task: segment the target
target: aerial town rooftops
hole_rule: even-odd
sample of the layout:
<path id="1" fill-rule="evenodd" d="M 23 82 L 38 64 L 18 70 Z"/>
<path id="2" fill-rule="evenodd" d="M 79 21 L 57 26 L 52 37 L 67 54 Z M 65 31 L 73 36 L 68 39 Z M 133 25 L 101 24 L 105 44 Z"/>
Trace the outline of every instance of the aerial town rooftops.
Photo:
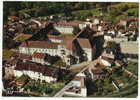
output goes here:
<path id="1" fill-rule="evenodd" d="M 88 39 L 81 38 L 77 38 L 77 40 L 82 48 L 92 48 L 90 43 Z"/>
<path id="2" fill-rule="evenodd" d="M 51 35 L 47 35 L 49 39 L 54 39 L 63 40 L 65 38 L 62 36 Z"/>
<path id="3" fill-rule="evenodd" d="M 128 21 L 137 21 L 140 20 L 136 17 L 129 17 L 125 20 Z"/>
<path id="4" fill-rule="evenodd" d="M 95 31 L 89 27 L 84 27 L 75 37 L 75 39 L 79 37 L 85 36 L 83 37 L 89 37 L 93 35 L 94 34 L 96 34 L 96 31 Z"/>
<path id="5" fill-rule="evenodd" d="M 99 68 L 98 69 L 94 69 L 93 71 L 93 69 L 91 70 L 93 74 L 102 74 L 106 73 L 102 70 L 104 69 Z"/>
<path id="6" fill-rule="evenodd" d="M 57 49 L 57 48 L 59 44 L 60 43 L 55 43 L 47 41 L 25 41 L 27 42 L 23 42 L 20 46 L 21 47 L 36 48 L 44 48 Z"/>
<path id="7" fill-rule="evenodd" d="M 44 59 L 46 55 L 43 53 L 35 53 L 37 52 L 33 53 L 32 57 L 34 58 L 43 59 Z"/>
<path id="8" fill-rule="evenodd" d="M 125 63 L 124 62 L 120 60 L 116 60 L 115 63 L 115 64 L 119 66 L 123 66 Z"/>
<path id="9" fill-rule="evenodd" d="M 31 60 L 32 59 L 31 55 L 27 54 L 19 53 L 18 58 L 24 60 L 22 59 Z"/>
<path id="10" fill-rule="evenodd" d="M 64 44 L 68 50 L 72 50 L 72 42 L 74 38 L 75 37 L 65 37 L 63 43 L 62 41 L 63 46 Z"/>
<path id="11" fill-rule="evenodd" d="M 18 70 L 23 71 L 23 70 L 37 72 L 41 73 L 46 76 L 48 76 L 55 77 L 55 74 L 57 70 L 58 69 L 47 66 L 44 66 L 40 64 L 33 63 L 28 61 L 29 62 L 20 62 L 22 61 L 18 62 L 15 68 L 15 70 Z"/>
<path id="12" fill-rule="evenodd" d="M 10 67 L 16 64 L 18 60 L 16 59 L 11 59 L 7 61 L 6 64 L 6 68 L 7 67 Z M 11 66 L 7 66 L 7 65 L 9 65 Z"/>
<path id="13" fill-rule="evenodd" d="M 61 21 L 55 24 L 55 25 L 68 26 L 80 26 L 78 25 L 84 23 L 81 21 L 67 21 L 69 22 L 65 21 Z"/>
<path id="14" fill-rule="evenodd" d="M 101 56 L 101 59 L 108 61 L 111 65 L 112 64 L 114 63 L 114 59 L 111 58 L 106 56 Z"/>
<path id="15" fill-rule="evenodd" d="M 15 20 L 19 20 L 19 17 L 15 16 L 8 16 L 8 18 L 9 20 L 14 19 Z"/>

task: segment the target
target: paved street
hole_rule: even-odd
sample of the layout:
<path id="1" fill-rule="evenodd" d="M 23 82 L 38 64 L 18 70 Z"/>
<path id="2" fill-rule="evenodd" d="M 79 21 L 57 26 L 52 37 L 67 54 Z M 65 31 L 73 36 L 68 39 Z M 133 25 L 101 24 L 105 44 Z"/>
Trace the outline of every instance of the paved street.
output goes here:
<path id="1" fill-rule="evenodd" d="M 82 68 L 90 63 L 90 61 L 86 62 L 83 62 L 79 64 L 72 65 L 70 68 L 70 70 L 78 69 Z"/>
<path id="2" fill-rule="evenodd" d="M 62 97 L 63 96 L 65 91 L 68 89 L 73 85 L 72 81 L 70 82 L 62 89 L 53 96 L 56 97 Z"/>
<path id="3" fill-rule="evenodd" d="M 71 80 L 67 85 L 54 95 L 54 97 L 62 97 L 67 89 L 69 89 L 73 84 Z M 83 62 L 85 63 L 78 64 L 74 66 L 71 67 L 76 68 L 74 67 L 79 68 L 79 65 L 85 66 L 86 67 L 82 69 L 78 74 L 82 72 L 88 68 L 90 66 L 86 66 L 91 63 L 90 62 Z"/>

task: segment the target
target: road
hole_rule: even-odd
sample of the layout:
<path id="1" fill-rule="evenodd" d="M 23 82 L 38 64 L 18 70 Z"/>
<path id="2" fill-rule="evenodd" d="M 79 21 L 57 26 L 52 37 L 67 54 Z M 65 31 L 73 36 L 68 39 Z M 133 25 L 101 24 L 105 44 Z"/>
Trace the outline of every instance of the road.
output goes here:
<path id="1" fill-rule="evenodd" d="M 65 91 L 70 88 L 73 84 L 71 80 L 66 86 L 54 95 L 54 97 L 62 97 L 63 96 Z"/>
<path id="2" fill-rule="evenodd" d="M 54 95 L 54 97 L 62 97 L 67 89 L 69 89 L 73 84 L 71 80 L 67 85 Z M 79 69 L 79 65 L 85 66 L 86 67 L 82 69 L 78 74 L 86 70 L 89 66 L 87 66 L 91 63 L 90 62 L 86 62 L 86 63 L 77 64 L 76 66 L 72 66 L 77 68 L 78 67 Z"/>
<path id="3" fill-rule="evenodd" d="M 69 70 L 70 69 L 71 70 L 78 69 L 82 68 L 90 63 L 89 60 L 88 62 L 84 62 L 79 64 L 77 64 L 70 66 Z"/>

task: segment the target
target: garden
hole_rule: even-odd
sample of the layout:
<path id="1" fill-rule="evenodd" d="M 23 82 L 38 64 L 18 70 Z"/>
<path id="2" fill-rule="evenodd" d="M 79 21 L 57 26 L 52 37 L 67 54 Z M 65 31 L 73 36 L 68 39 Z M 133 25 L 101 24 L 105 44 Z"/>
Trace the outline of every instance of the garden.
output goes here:
<path id="1" fill-rule="evenodd" d="M 33 93 L 37 94 L 41 96 L 52 96 L 62 88 L 64 87 L 64 83 L 59 82 L 55 83 L 50 83 L 42 82 L 33 80 L 32 79 L 29 83 L 24 86 L 24 91 L 32 92 Z"/>

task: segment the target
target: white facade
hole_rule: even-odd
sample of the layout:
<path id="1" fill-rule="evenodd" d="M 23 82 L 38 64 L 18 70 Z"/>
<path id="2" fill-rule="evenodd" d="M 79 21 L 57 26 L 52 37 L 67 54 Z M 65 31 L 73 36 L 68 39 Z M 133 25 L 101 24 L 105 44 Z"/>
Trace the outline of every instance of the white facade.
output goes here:
<path id="1" fill-rule="evenodd" d="M 31 78 L 36 80 L 40 79 L 42 82 L 43 80 L 49 83 L 51 82 L 55 82 L 57 79 L 53 77 L 49 76 L 44 76 L 42 73 L 30 71 L 22 70 L 24 71 L 14 70 L 14 76 L 19 77 L 23 75 L 23 74 L 26 75 L 27 75 Z"/>
<path id="2" fill-rule="evenodd" d="M 54 25 L 54 28 L 60 32 L 60 33 L 65 34 L 73 34 L 74 28 L 73 26 L 66 26 L 58 25 Z"/>
<path id="3" fill-rule="evenodd" d="M 59 39 L 51 39 L 50 38 L 51 42 L 57 43 L 61 43 L 63 41 Z"/>
<path id="4" fill-rule="evenodd" d="M 127 25 L 127 21 L 123 20 L 121 20 L 120 23 L 121 25 L 126 26 Z"/>
<path id="5" fill-rule="evenodd" d="M 103 27 L 102 26 L 98 26 L 98 31 L 102 31 L 103 29 Z"/>
<path id="6" fill-rule="evenodd" d="M 45 64 L 45 63 L 44 59 L 34 58 L 33 56 L 32 60 L 33 62 L 42 63 L 40 64 Z"/>
<path id="7" fill-rule="evenodd" d="M 86 86 L 82 87 L 80 86 L 82 86 L 82 82 L 85 82 L 80 80 L 84 80 L 82 79 L 79 80 L 72 80 L 73 86 L 74 87 L 78 87 L 80 89 L 79 93 L 74 92 L 70 91 L 66 91 L 65 94 L 71 96 L 77 96 L 86 97 L 87 95 L 87 90 Z M 85 77 L 84 73 L 79 73 L 75 76 L 82 77 L 84 78 Z"/>
<path id="8" fill-rule="evenodd" d="M 14 70 L 14 76 L 19 77 L 24 74 L 23 73 L 22 71 Z"/>
<path id="9" fill-rule="evenodd" d="M 81 24 L 79 24 L 79 28 L 82 29 L 88 26 L 91 28 L 92 28 L 93 23 L 89 22 L 85 22 Z"/>
<path id="10" fill-rule="evenodd" d="M 67 49 L 66 48 L 64 45 L 59 45 L 58 48 L 58 56 L 62 57 L 63 60 L 64 58 L 64 62 L 68 65 L 70 65 L 70 57 L 69 59 L 68 55 L 72 55 L 72 51 Z"/>
<path id="11" fill-rule="evenodd" d="M 79 28 L 82 29 L 87 26 L 85 25 L 87 24 L 82 23 L 84 24 L 79 24 Z"/>
<path id="12" fill-rule="evenodd" d="M 85 87 L 81 88 L 81 95 L 84 97 L 88 96 L 87 95 L 87 89 L 88 88 Z"/>
<path id="13" fill-rule="evenodd" d="M 93 21 L 93 25 L 94 24 L 96 25 L 100 23 L 100 20 L 97 18 L 96 17 Z"/>
<path id="14" fill-rule="evenodd" d="M 87 48 L 83 48 L 84 52 L 88 55 L 86 55 L 88 59 L 88 61 L 92 61 L 92 49 Z"/>
<path id="15" fill-rule="evenodd" d="M 112 41 L 113 40 L 111 36 L 105 35 L 104 36 L 104 40 L 107 41 Z"/>
<path id="16" fill-rule="evenodd" d="M 50 49 L 46 48 L 31 48 L 23 47 L 19 47 L 19 51 L 20 53 L 29 54 L 33 54 L 35 52 L 42 53 L 46 53 L 51 55 L 52 56 L 58 55 L 57 49 L 52 49 L 48 48 Z"/>
<path id="17" fill-rule="evenodd" d="M 108 61 L 101 58 L 100 57 L 100 62 L 105 66 L 111 66 L 111 65 Z"/>
<path id="18" fill-rule="evenodd" d="M 110 33 L 114 35 L 115 35 L 115 31 L 111 30 L 110 30 L 106 33 Z"/>

